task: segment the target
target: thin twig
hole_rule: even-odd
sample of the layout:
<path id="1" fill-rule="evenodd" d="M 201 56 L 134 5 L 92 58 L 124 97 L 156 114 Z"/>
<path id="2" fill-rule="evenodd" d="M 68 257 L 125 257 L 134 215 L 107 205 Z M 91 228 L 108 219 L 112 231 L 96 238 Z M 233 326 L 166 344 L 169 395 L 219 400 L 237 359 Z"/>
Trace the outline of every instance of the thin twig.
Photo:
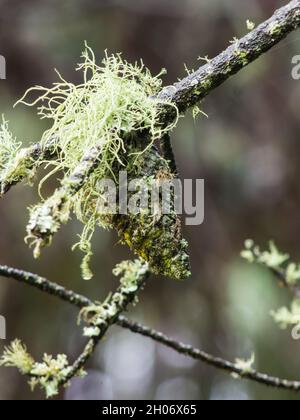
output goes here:
<path id="1" fill-rule="evenodd" d="M 94 303 L 89 299 L 72 291 L 70 291 L 61 286 L 42 277 L 38 275 L 11 267 L 0 265 L 0 276 L 7 278 L 11 278 L 22 283 L 24 283 L 34 287 L 35 288 L 50 295 L 58 297 L 62 300 L 76 306 L 80 309 L 84 307 L 89 306 Z"/>
<path id="2" fill-rule="evenodd" d="M 85 365 L 93 353 L 97 345 L 103 338 L 111 325 L 117 322 L 118 317 L 122 312 L 127 310 L 128 306 L 134 301 L 138 293 L 144 285 L 150 273 L 146 263 L 144 267 L 137 276 L 135 283 L 135 287 L 129 287 L 125 284 L 121 283 L 116 292 L 110 295 L 104 305 L 105 309 L 105 316 L 101 316 L 101 321 L 98 326 L 99 332 L 89 340 L 80 356 L 76 359 L 68 373 L 58 385 L 62 386 L 68 383 Z M 20 282 L 25 283 L 51 295 L 58 297 L 64 301 L 76 306 L 81 309 L 85 307 L 91 307 L 96 305 L 92 301 L 85 297 L 68 290 L 57 284 L 37 275 L 17 269 L 6 266 L 0 266 L 0 275 L 7 278 L 12 278 Z"/>
<path id="3" fill-rule="evenodd" d="M 199 360 L 216 368 L 238 376 L 245 379 L 275 388 L 290 390 L 300 391 L 300 381 L 292 381 L 278 378 L 252 370 L 244 372 L 238 365 L 221 358 L 215 357 L 203 351 L 188 345 L 183 344 L 155 330 L 138 323 L 130 320 L 123 316 L 119 315 L 111 321 L 110 326 L 114 323 L 135 333 L 145 336 L 182 354 L 193 358 Z M 93 305 L 92 301 L 86 297 L 64 288 L 37 275 L 5 266 L 0 266 L 0 275 L 7 278 L 11 278 L 34 287 L 51 295 L 56 296 L 65 301 L 81 309 L 85 307 Z M 84 351 L 75 363 L 73 372 L 77 373 L 80 368 L 84 365 L 93 352 L 95 346 L 99 341 L 90 340 Z M 104 334 L 108 331 L 106 329 Z"/>
<path id="4" fill-rule="evenodd" d="M 118 319 L 117 324 L 122 327 L 128 329 L 133 332 L 152 339 L 172 349 L 181 354 L 203 362 L 214 367 L 240 377 L 246 379 L 268 386 L 281 389 L 300 391 L 300 381 L 293 381 L 282 379 L 258 372 L 254 370 L 248 371 L 243 371 L 238 365 L 221 358 L 215 357 L 203 351 L 175 340 L 162 333 L 138 323 L 129 320 L 121 315 Z"/>
<path id="5" fill-rule="evenodd" d="M 300 287 L 289 283 L 288 279 L 287 278 L 287 274 L 285 270 L 280 268 L 273 268 L 267 267 L 273 276 L 274 276 L 279 280 L 280 284 L 281 285 L 292 293 L 295 297 L 296 298 L 300 298 Z"/>
<path id="6" fill-rule="evenodd" d="M 105 305 L 107 309 L 105 317 L 101 317 L 101 324 L 99 324 L 99 333 L 89 340 L 83 351 L 73 364 L 69 373 L 59 385 L 62 386 L 69 382 L 85 365 L 90 358 L 92 356 L 97 345 L 104 337 L 111 325 L 115 323 L 122 312 L 126 311 L 129 305 L 134 302 L 138 293 L 144 285 L 150 273 L 148 269 L 146 269 L 141 272 L 136 280 L 136 287 L 132 288 L 125 287 L 122 283 L 119 287 L 116 292 L 111 295 Z M 65 296 L 69 295 L 67 290 Z"/>

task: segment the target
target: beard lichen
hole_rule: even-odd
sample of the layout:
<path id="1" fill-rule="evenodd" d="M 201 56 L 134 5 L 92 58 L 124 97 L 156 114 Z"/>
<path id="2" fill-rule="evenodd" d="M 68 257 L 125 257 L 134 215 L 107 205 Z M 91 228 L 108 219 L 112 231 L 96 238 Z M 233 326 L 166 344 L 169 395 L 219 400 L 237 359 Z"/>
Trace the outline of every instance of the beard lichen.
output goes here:
<path id="1" fill-rule="evenodd" d="M 67 81 L 58 73 L 59 81 L 49 88 L 37 86 L 29 89 L 18 103 L 38 107 L 38 116 L 52 120 L 52 126 L 42 135 L 41 148 L 46 148 L 51 138 L 51 157 L 45 156 L 39 164 L 45 164 L 49 172 L 39 185 L 40 192 L 44 182 L 56 174 L 63 173 L 60 185 L 48 199 L 42 199 L 41 203 L 31 208 L 26 240 L 34 247 L 34 256 L 38 257 L 42 248 L 51 244 L 54 235 L 69 219 L 72 212 L 84 226 L 79 243 L 75 245 L 85 254 L 82 264 L 83 279 L 91 279 L 90 261 L 93 254 L 91 240 L 97 226 L 116 229 L 123 242 L 128 244 L 134 252 L 149 263 L 154 272 L 179 279 L 188 277 L 190 273 L 186 242 L 182 239 L 179 219 L 176 214 L 155 216 L 148 214 L 128 215 L 100 215 L 97 209 L 97 201 L 101 195 L 98 185 L 99 180 L 110 177 L 117 181 L 119 170 L 127 170 L 131 178 L 143 178 L 148 180 L 150 186 L 158 179 L 161 172 L 168 173 L 171 180 L 174 176 L 169 169 L 168 164 L 154 148 L 154 143 L 176 126 L 177 120 L 166 126 L 161 124 L 161 114 L 166 106 L 172 107 L 178 118 L 178 109 L 173 103 L 155 99 L 162 86 L 161 74 L 153 77 L 143 64 L 131 64 L 125 61 L 120 54 L 110 56 L 106 55 L 101 66 L 97 65 L 93 51 L 87 46 L 82 56 L 84 62 L 78 65 L 78 70 L 83 71 L 83 83 L 76 85 Z M 26 99 L 30 94 L 38 94 L 37 98 L 31 101 Z"/>

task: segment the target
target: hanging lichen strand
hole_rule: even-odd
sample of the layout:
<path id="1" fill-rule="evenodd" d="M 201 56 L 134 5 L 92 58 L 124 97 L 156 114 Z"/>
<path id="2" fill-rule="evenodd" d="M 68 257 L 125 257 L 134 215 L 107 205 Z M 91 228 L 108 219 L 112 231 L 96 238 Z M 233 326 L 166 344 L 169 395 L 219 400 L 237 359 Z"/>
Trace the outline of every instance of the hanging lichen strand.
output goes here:
<path id="1" fill-rule="evenodd" d="M 149 183 L 149 187 L 163 176 L 170 181 L 173 177 L 167 163 L 153 147 L 154 142 L 175 127 L 177 121 L 163 128 L 159 122 L 162 105 L 172 107 L 178 116 L 177 108 L 172 103 L 157 101 L 154 96 L 160 91 L 162 84 L 160 75 L 153 77 L 143 64 L 129 64 L 119 55 L 106 56 L 101 67 L 97 65 L 92 50 L 87 46 L 83 54 L 84 62 L 78 66 L 78 70 L 83 70 L 84 80 L 82 84 L 75 85 L 66 81 L 59 75 L 60 81 L 50 88 L 36 87 L 29 89 L 19 102 L 31 106 L 38 105 L 38 114 L 53 121 L 52 127 L 44 133 L 41 144 L 46 149 L 51 139 L 51 157 L 44 156 L 42 163 L 50 170 L 39 186 L 40 191 L 44 182 L 58 172 L 64 174 L 60 187 L 48 198 L 31 208 L 26 240 L 34 247 L 34 256 L 38 257 L 42 248 L 51 244 L 53 236 L 69 219 L 72 212 L 85 225 L 78 246 L 85 254 L 82 265 L 83 278 L 89 279 L 93 276 L 88 264 L 93 254 L 91 244 L 92 237 L 97 226 L 108 228 L 116 228 L 122 241 L 128 244 L 133 251 L 148 262 L 154 272 L 182 280 L 190 275 L 189 260 L 186 241 L 182 239 L 180 222 L 175 212 L 167 215 L 154 215 L 149 212 L 133 215 L 101 215 L 98 211 L 97 202 L 101 194 L 98 187 L 99 180 L 110 177 L 117 180 L 119 170 L 127 170 L 130 179 L 142 178 Z M 31 102 L 25 99 L 32 93 L 38 93 L 38 98 Z M 23 174 L 14 174 L 17 178 L 28 178 Z"/>

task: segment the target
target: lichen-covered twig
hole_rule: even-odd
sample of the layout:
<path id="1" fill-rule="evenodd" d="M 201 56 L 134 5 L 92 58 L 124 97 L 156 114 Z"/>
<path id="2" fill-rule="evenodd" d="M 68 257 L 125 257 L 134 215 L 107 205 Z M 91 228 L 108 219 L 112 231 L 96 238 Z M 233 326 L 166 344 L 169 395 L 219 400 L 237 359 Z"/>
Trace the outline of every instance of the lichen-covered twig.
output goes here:
<path id="1" fill-rule="evenodd" d="M 262 251 L 259 246 L 255 245 L 254 240 L 247 240 L 245 243 L 245 248 L 240 255 L 248 262 L 257 264 L 268 269 L 271 273 L 280 283 L 280 285 L 287 289 L 298 299 L 300 298 L 300 264 L 296 264 L 290 260 L 290 256 L 288 254 L 280 252 L 276 245 L 272 242 L 269 243 L 269 249 Z"/>
<path id="2" fill-rule="evenodd" d="M 239 40 L 237 38 L 227 49 L 194 72 L 179 82 L 171 86 L 165 87 L 158 96 L 160 100 L 165 100 L 170 101 L 175 104 L 181 113 L 192 107 L 232 76 L 247 66 L 262 55 L 268 51 L 282 40 L 290 33 L 300 26 L 300 0 L 293 0 L 286 5 L 276 11 L 271 18 L 267 20 Z M 166 109 L 162 121 L 170 121 L 174 116 L 171 109 Z"/>
<path id="3" fill-rule="evenodd" d="M 45 389 L 48 398 L 57 394 L 59 387 L 67 385 L 70 380 L 74 377 L 83 375 L 83 369 L 86 363 L 93 353 L 96 346 L 104 336 L 111 325 L 116 322 L 119 315 L 128 308 L 129 304 L 133 303 L 137 297 L 139 290 L 143 287 L 146 280 L 150 274 L 148 264 L 141 260 L 137 260 L 133 262 L 126 261 L 118 265 L 114 272 L 115 275 L 121 275 L 120 285 L 116 292 L 109 295 L 103 304 L 96 304 L 85 298 L 70 291 L 66 290 L 60 286 L 36 275 L 26 272 L 4 266 L 0 266 L 0 275 L 18 280 L 31 285 L 43 291 L 60 298 L 81 308 L 82 312 L 81 316 L 89 325 L 85 330 L 85 335 L 90 338 L 83 351 L 73 364 L 69 365 L 66 355 L 58 355 L 56 360 L 52 356 L 44 355 L 42 363 L 36 363 L 27 351 L 26 347 L 18 340 L 14 341 L 11 346 L 6 348 L 3 355 L 0 359 L 0 365 L 17 367 L 21 373 L 27 375 L 30 379 L 30 384 L 33 388 L 38 385 Z"/>
<path id="4" fill-rule="evenodd" d="M 70 212 L 70 197 L 73 197 L 83 186 L 91 174 L 98 165 L 103 143 L 100 142 L 87 151 L 72 173 L 63 179 L 61 187 L 57 189 L 51 197 L 41 204 L 37 206 L 32 210 L 29 223 L 27 227 L 28 238 L 31 239 L 35 249 L 34 253 L 37 258 L 39 256 L 41 247 L 48 246 L 51 242 L 54 234 L 59 230 L 60 226 L 68 221 Z"/>
<path id="5" fill-rule="evenodd" d="M 88 342 L 84 350 L 74 363 L 66 376 L 58 385 L 64 385 L 76 375 L 81 370 L 92 355 L 96 346 L 105 335 L 111 325 L 115 323 L 122 312 L 126 311 L 129 305 L 134 302 L 140 289 L 144 286 L 146 280 L 150 274 L 148 264 L 141 261 L 135 261 L 134 263 L 130 262 L 125 262 L 121 264 L 117 270 L 116 275 L 124 274 L 121 280 L 121 284 L 115 293 L 111 294 L 103 305 L 99 306 L 92 305 L 90 311 L 88 309 L 87 313 L 92 312 L 92 317 L 90 321 L 91 327 L 86 334 L 92 336 Z"/>
<path id="6" fill-rule="evenodd" d="M 241 255 L 247 262 L 257 264 L 268 270 L 276 280 L 278 280 L 281 287 L 288 289 L 292 294 L 293 298 L 291 303 L 290 308 L 282 307 L 279 310 L 271 311 L 271 314 L 277 324 L 283 329 L 291 326 L 296 328 L 298 335 L 298 330 L 300 330 L 300 264 L 293 262 L 288 254 L 281 252 L 273 242 L 270 242 L 267 250 L 262 251 L 259 246 L 255 245 L 254 240 L 247 240 L 245 243 L 245 248 L 242 252 Z"/>
<path id="7" fill-rule="evenodd" d="M 30 181 L 35 175 L 36 171 L 42 163 L 46 160 L 54 159 L 57 155 L 57 149 L 53 138 L 43 144 L 41 143 L 36 143 L 29 147 L 20 149 L 12 161 L 8 165 L 4 173 L 1 174 L 0 181 L 0 198 L 10 190 L 15 185 L 21 182 L 25 179 Z"/>
<path id="8" fill-rule="evenodd" d="M 186 356 L 199 360 L 216 368 L 245 379 L 275 388 L 279 388 L 289 390 L 300 391 L 300 381 L 293 381 L 282 379 L 258 372 L 253 369 L 246 369 L 239 363 L 233 363 L 221 358 L 215 357 L 201 350 L 185 344 L 171 338 L 160 332 L 128 319 L 122 315 L 119 315 L 112 320 L 111 324 L 115 323 L 121 327 L 154 340 Z M 9 278 L 28 284 L 42 291 L 59 298 L 81 309 L 87 307 L 93 307 L 93 302 L 89 299 L 72 291 L 67 290 L 60 286 L 36 275 L 26 272 L 5 266 L 0 266 L 0 275 Z M 94 340 L 90 340 L 85 350 L 74 366 L 74 371 L 85 363 L 86 357 L 89 358 L 94 347 Z"/>

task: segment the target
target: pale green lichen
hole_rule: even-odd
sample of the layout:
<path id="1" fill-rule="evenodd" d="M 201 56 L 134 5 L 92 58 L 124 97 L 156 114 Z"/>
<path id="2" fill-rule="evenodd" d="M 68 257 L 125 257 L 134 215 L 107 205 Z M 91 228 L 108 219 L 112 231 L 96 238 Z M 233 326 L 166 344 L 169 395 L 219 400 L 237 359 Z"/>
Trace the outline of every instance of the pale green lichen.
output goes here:
<path id="1" fill-rule="evenodd" d="M 154 78 L 142 63 L 133 65 L 122 59 L 121 55 L 106 56 L 101 67 L 97 65 L 92 50 L 87 47 L 83 54 L 84 62 L 79 65 L 77 70 L 82 70 L 84 75 L 84 82 L 78 86 L 66 81 L 59 74 L 60 80 L 51 88 L 35 87 L 28 90 L 23 98 L 19 101 L 30 106 L 41 104 L 38 109 L 40 117 L 49 119 L 53 121 L 52 127 L 44 133 L 42 141 L 47 142 L 50 136 L 55 136 L 59 150 L 59 158 L 56 162 L 51 161 L 58 171 L 63 169 L 65 173 L 71 173 L 76 167 L 78 162 L 85 152 L 98 143 L 102 141 L 102 149 L 101 158 L 97 170 L 97 178 L 101 178 L 111 171 L 115 161 L 120 159 L 120 151 L 124 149 L 124 139 L 121 133 L 129 133 L 134 131 L 149 130 L 153 141 L 161 137 L 162 133 L 169 131 L 174 125 L 161 129 L 157 124 L 159 116 L 158 106 L 159 102 L 152 98 L 161 89 L 162 83 L 159 75 Z M 31 92 L 43 94 L 32 102 L 26 102 L 25 99 Z M 171 103 L 167 105 L 174 107 Z"/>
<path id="2" fill-rule="evenodd" d="M 31 355 L 27 352 L 26 346 L 22 344 L 20 340 L 14 340 L 10 346 L 6 347 L 0 361 L 0 366 L 15 367 L 20 371 L 20 373 L 29 377 L 29 384 L 32 390 L 34 390 L 36 386 L 40 386 L 45 392 L 48 399 L 58 394 L 59 386 L 67 377 L 72 368 L 68 362 L 67 356 L 63 354 L 58 355 L 56 359 L 50 355 L 44 354 L 42 363 L 35 362 Z M 77 376 L 81 377 L 85 376 L 85 372 L 81 369 L 77 374 Z"/>
<path id="3" fill-rule="evenodd" d="M 272 240 L 269 244 L 269 249 L 265 251 L 261 251 L 259 247 L 255 245 L 254 241 L 248 239 L 245 243 L 245 249 L 241 253 L 242 258 L 246 260 L 251 263 L 256 263 L 264 265 L 269 268 L 273 269 L 277 269 L 282 268 L 283 265 L 289 261 L 290 257 L 289 255 L 284 253 L 280 252 Z M 292 278 L 293 273 L 295 273 L 293 267 L 288 266 L 289 278 Z"/>
<path id="4" fill-rule="evenodd" d="M 300 283 L 300 265 L 290 261 L 290 256 L 287 254 L 280 251 L 273 242 L 270 242 L 269 249 L 265 251 L 261 251 L 259 247 L 255 245 L 254 241 L 248 239 L 245 243 L 245 247 L 240 256 L 250 263 L 256 263 L 271 270 L 272 273 L 275 274 L 283 285 L 293 290 L 297 291 Z M 283 329 L 285 329 L 289 326 L 298 325 L 300 324 L 300 300 L 297 296 L 292 302 L 289 308 L 283 307 L 276 311 L 271 311 L 271 315 L 276 323 Z"/>
<path id="5" fill-rule="evenodd" d="M 194 120 L 197 120 L 200 116 L 204 116 L 208 118 L 208 115 L 198 106 L 200 105 L 195 105 L 194 107 L 193 105 L 192 111 L 192 115 Z"/>
<path id="6" fill-rule="evenodd" d="M 252 31 L 255 27 L 256 26 L 254 22 L 249 19 L 247 19 L 246 24 L 247 29 L 250 31 Z"/>
<path id="7" fill-rule="evenodd" d="M 4 192 L 6 185 L 9 185 L 19 181 L 25 179 L 29 182 L 31 181 L 35 173 L 32 163 L 28 157 L 28 150 L 21 148 L 22 144 L 13 136 L 8 127 L 8 123 L 2 115 L 2 122 L 0 126 L 0 194 Z"/>
<path id="8" fill-rule="evenodd" d="M 28 224 L 26 241 L 34 248 L 34 256 L 38 257 L 42 248 L 51 244 L 54 235 L 73 213 L 84 226 L 79 242 L 73 248 L 78 247 L 85 255 L 81 265 L 83 278 L 90 279 L 93 274 L 89 266 L 93 253 L 91 242 L 96 227 L 115 228 L 124 243 L 128 244 L 138 256 L 148 261 L 153 272 L 180 279 L 190 276 L 189 258 L 187 252 L 187 243 L 182 238 L 180 220 L 174 211 L 169 215 L 153 215 L 147 211 L 138 215 L 104 215 L 99 213 L 97 204 L 102 195 L 97 185 L 102 178 L 112 178 L 118 181 L 118 173 L 122 170 L 127 170 L 130 179 L 146 179 L 150 188 L 159 180 L 162 173 L 170 181 L 173 177 L 167 163 L 153 147 L 153 143 L 176 125 L 176 121 L 167 126 L 161 126 L 160 121 L 161 113 L 166 106 L 172 107 L 178 117 L 178 109 L 171 103 L 155 99 L 162 86 L 160 75 L 153 77 L 143 64 L 129 64 L 119 55 L 106 56 L 101 66 L 97 65 L 92 50 L 87 47 L 83 55 L 84 61 L 77 68 L 83 72 L 83 84 L 75 85 L 66 81 L 59 74 L 60 80 L 49 88 L 38 87 L 30 89 L 19 102 L 32 106 L 37 104 L 40 117 L 52 120 L 52 127 L 44 133 L 40 149 L 36 151 L 34 146 L 23 150 L 27 153 L 21 163 L 17 158 L 23 149 L 17 151 L 13 160 L 22 169 L 22 174 L 16 181 L 29 176 L 29 172 L 44 163 L 48 172 L 39 185 L 40 194 L 45 181 L 59 173 L 64 175 L 59 186 L 52 195 L 30 209 L 30 219 Z M 36 93 L 40 96 L 31 102 L 25 98 L 32 93 Z M 43 153 L 49 146 L 51 141 L 51 154 Z M 32 157 L 38 155 L 38 163 L 34 165 Z M 200 108 L 194 108 L 194 116 L 200 112 Z"/>
<path id="9" fill-rule="evenodd" d="M 291 286 L 295 285 L 300 282 L 300 264 L 292 263 L 290 263 L 287 268 L 286 271 L 286 277 L 288 284 L 293 285 Z"/>
<path id="10" fill-rule="evenodd" d="M 47 166 L 52 166 L 51 171 L 41 183 L 57 173 L 63 171 L 64 177 L 60 188 L 47 200 L 31 209 L 31 215 L 27 230 L 27 239 L 34 247 L 34 256 L 39 256 L 41 248 L 50 244 L 53 236 L 63 223 L 67 222 L 72 211 L 85 226 L 80 241 L 77 245 L 86 255 L 82 263 L 83 278 L 90 279 L 92 275 L 89 264 L 93 253 L 91 245 L 92 236 L 97 225 L 104 227 L 112 227 L 111 219 L 100 217 L 96 210 L 95 203 L 100 195 L 97 189 L 98 181 L 106 177 L 117 178 L 116 167 L 123 168 L 126 155 L 126 167 L 135 168 L 135 175 L 139 176 L 139 168 L 136 164 L 138 157 L 144 154 L 156 140 L 175 126 L 177 121 L 163 127 L 159 124 L 162 105 L 172 107 L 178 116 L 178 109 L 171 103 L 154 99 L 162 86 L 160 75 L 153 77 L 143 64 L 129 64 L 119 55 L 106 56 L 101 67 L 97 65 L 92 50 L 86 46 L 83 63 L 77 69 L 83 71 L 84 79 L 82 84 L 75 85 L 66 81 L 59 75 L 60 81 L 50 88 L 37 87 L 30 89 L 19 102 L 32 106 L 38 105 L 38 112 L 41 117 L 52 120 L 52 127 L 44 133 L 41 144 L 46 144 L 50 137 L 54 139 L 53 148 L 58 156 L 53 160 L 43 160 Z M 97 166 L 88 172 L 84 184 L 74 191 L 72 175 L 83 158 L 89 160 L 88 151 L 92 149 L 97 146 Z M 139 150 L 128 151 L 126 134 L 147 132 L 147 140 Z M 25 99 L 32 93 L 38 93 L 39 97 L 31 102 Z"/>
<path id="11" fill-rule="evenodd" d="M 253 366 L 255 362 L 255 354 L 253 353 L 250 358 L 246 360 L 237 358 L 235 363 L 235 367 L 240 370 L 241 373 L 239 374 L 233 374 L 232 376 L 235 378 L 239 378 L 244 376 L 248 374 L 250 374 L 254 372 L 254 368 Z"/>
<path id="12" fill-rule="evenodd" d="M 23 374 L 29 374 L 34 366 L 34 360 L 28 352 L 26 346 L 23 345 L 20 340 L 16 339 L 16 340 L 12 342 L 10 346 L 6 347 L 0 359 L 0 366 L 15 367 Z"/>
<path id="13" fill-rule="evenodd" d="M 141 286 L 141 282 L 145 277 L 149 269 L 148 265 L 144 260 L 139 259 L 134 261 L 124 261 L 116 266 L 112 273 L 116 276 L 121 276 L 120 281 L 120 286 L 117 292 L 112 295 L 110 293 L 103 303 L 96 302 L 89 306 L 83 308 L 80 312 L 78 322 L 82 320 L 88 324 L 88 327 L 84 327 L 84 335 L 88 337 L 98 336 L 101 331 L 101 328 L 105 327 L 118 315 L 121 306 L 122 309 L 126 300 L 131 294 L 133 297 Z"/>
<path id="14" fill-rule="evenodd" d="M 117 265 L 113 271 L 113 274 L 118 277 L 120 277 L 120 282 L 122 289 L 126 290 L 126 293 L 132 293 L 136 291 L 138 286 L 138 280 L 145 275 L 149 268 L 147 263 L 140 259 L 133 261 L 124 261 Z"/>
<path id="15" fill-rule="evenodd" d="M 268 32 L 271 36 L 278 35 L 280 34 L 282 29 L 280 23 L 276 21 L 273 22 L 272 21 L 268 27 Z"/>
<path id="16" fill-rule="evenodd" d="M 289 326 L 300 325 L 300 299 L 295 299 L 292 303 L 290 309 L 283 307 L 276 311 L 271 311 L 271 315 L 276 323 L 280 326 L 281 329 L 285 329 L 289 327 Z"/>
<path id="17" fill-rule="evenodd" d="M 6 170 L 10 163 L 15 158 L 21 147 L 21 143 L 18 143 L 10 131 L 8 127 L 8 121 L 5 120 L 4 116 L 2 116 L 2 121 L 0 127 L 0 172 L 2 178 L 2 172 Z"/>
<path id="18" fill-rule="evenodd" d="M 207 64 L 208 64 L 212 61 L 211 60 L 208 56 L 207 54 L 206 56 L 202 57 L 203 56 L 198 56 L 197 60 L 200 61 L 202 61 L 206 63 Z"/>
<path id="19" fill-rule="evenodd" d="M 91 338 L 99 336 L 99 335 L 101 331 L 99 327 L 94 327 L 90 326 L 92 327 L 84 327 L 84 330 L 83 335 L 86 337 Z"/>
<path id="20" fill-rule="evenodd" d="M 234 51 L 235 55 L 243 67 L 247 65 L 249 61 L 248 59 L 249 53 L 247 50 L 240 48 L 238 43 L 236 43 L 236 46 Z"/>
<path id="21" fill-rule="evenodd" d="M 46 398 L 51 398 L 58 394 L 59 390 L 59 386 L 65 379 L 68 375 L 71 369 L 72 369 L 68 362 L 67 356 L 63 354 L 58 355 L 57 358 L 54 358 L 50 355 L 44 354 L 42 363 L 36 362 L 33 367 L 30 373 L 32 377 L 29 383 L 33 391 L 36 386 L 39 386 L 46 391 Z M 82 370 L 77 373 L 77 376 L 81 377 L 85 377 L 85 372 Z"/>

